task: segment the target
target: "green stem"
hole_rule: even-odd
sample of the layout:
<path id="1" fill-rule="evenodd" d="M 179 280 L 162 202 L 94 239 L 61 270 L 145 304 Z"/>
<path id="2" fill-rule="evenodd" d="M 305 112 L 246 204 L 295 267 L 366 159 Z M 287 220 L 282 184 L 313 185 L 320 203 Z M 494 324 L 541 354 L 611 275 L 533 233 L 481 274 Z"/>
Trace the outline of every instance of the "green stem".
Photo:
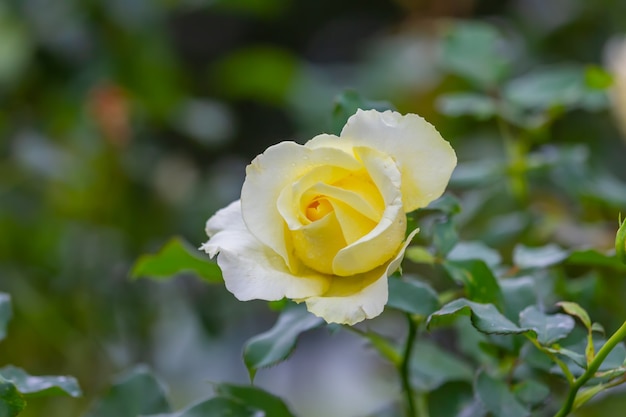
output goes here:
<path id="1" fill-rule="evenodd" d="M 586 371 L 578 378 L 574 382 L 570 387 L 566 400 L 562 407 L 554 417 L 566 417 L 572 410 L 578 391 L 587 381 L 593 377 L 603 362 L 616 345 L 626 337 L 626 322 L 624 322 L 620 328 L 616 331 L 602 347 L 588 366 Z"/>
<path id="2" fill-rule="evenodd" d="M 400 367 L 400 372 L 403 392 L 405 393 L 407 402 L 407 417 L 418 417 L 416 406 L 410 381 L 410 360 L 417 332 L 417 325 L 410 315 L 406 314 L 408 325 L 407 337 L 402 361 Z"/>

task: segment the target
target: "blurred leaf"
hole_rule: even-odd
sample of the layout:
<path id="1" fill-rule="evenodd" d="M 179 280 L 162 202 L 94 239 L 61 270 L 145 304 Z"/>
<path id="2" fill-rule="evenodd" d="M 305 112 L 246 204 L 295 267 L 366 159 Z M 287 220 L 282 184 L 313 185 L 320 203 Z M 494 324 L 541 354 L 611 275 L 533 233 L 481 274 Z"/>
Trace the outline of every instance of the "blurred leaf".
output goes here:
<path id="1" fill-rule="evenodd" d="M 488 411 L 492 413 L 494 417 L 525 417 L 530 416 L 530 411 L 520 403 L 517 399 L 509 390 L 507 386 L 504 382 L 495 379 L 491 377 L 483 371 L 478 373 L 475 384 L 475 391 L 476 395 Z"/>
<path id="2" fill-rule="evenodd" d="M 13 417 L 18 415 L 26 406 L 26 401 L 24 400 L 14 384 L 0 377 L 0 417 Z"/>
<path id="3" fill-rule="evenodd" d="M 439 211 L 450 216 L 460 213 L 462 209 L 460 202 L 457 198 L 450 194 L 446 194 L 431 202 L 427 207 L 418 209 L 422 211 L 427 210 L 432 210 Z"/>
<path id="4" fill-rule="evenodd" d="M 427 248 L 418 246 L 411 246 L 407 248 L 405 253 L 405 257 L 411 261 L 415 263 L 433 264 L 436 258 Z"/>
<path id="5" fill-rule="evenodd" d="M 0 369 L 0 376 L 14 384 L 20 393 L 28 397 L 69 395 L 73 397 L 80 397 L 82 393 L 78 384 L 75 378 L 67 376 L 30 376 L 22 369 L 9 365 Z"/>
<path id="6" fill-rule="evenodd" d="M 499 252 L 479 241 L 462 241 L 457 243 L 447 255 L 447 259 L 454 261 L 477 260 L 481 260 L 490 268 L 497 266 L 501 263 L 501 257 Z"/>
<path id="7" fill-rule="evenodd" d="M 458 238 L 458 234 L 453 220 L 449 217 L 444 221 L 437 222 L 434 224 L 433 237 L 433 242 L 438 253 L 444 256 L 456 245 Z"/>
<path id="8" fill-rule="evenodd" d="M 375 101 L 367 100 L 359 95 L 359 93 L 353 90 L 346 90 L 335 97 L 332 115 L 332 126 L 331 133 L 338 135 L 340 134 L 344 126 L 349 118 L 356 113 L 358 109 L 365 110 L 374 109 L 380 111 L 391 110 L 395 110 L 394 106 L 390 103 L 386 101 Z"/>
<path id="9" fill-rule="evenodd" d="M 239 50 L 234 52 L 215 64 L 212 75 L 215 83 L 215 88 L 229 98 L 238 99 L 250 99 L 277 105 L 284 103 L 300 70 L 300 62 L 291 52 L 273 47 L 254 46 Z"/>
<path id="10" fill-rule="evenodd" d="M 282 298 L 281 300 L 271 301 L 268 302 L 268 306 L 272 311 L 276 311 L 279 312 L 283 310 L 288 306 L 292 304 L 290 300 L 286 298 Z"/>
<path id="11" fill-rule="evenodd" d="M 538 405 L 547 399 L 550 394 L 550 388 L 543 383 L 533 379 L 526 379 L 513 387 L 513 392 L 519 401 L 524 404 L 533 407 Z"/>
<path id="12" fill-rule="evenodd" d="M 429 415 L 439 417 L 481 417 L 486 414 L 486 410 L 483 414 L 469 412 L 468 407 L 471 407 L 476 400 L 474 400 L 471 384 L 463 382 L 449 382 L 436 389 L 430 393 L 428 399 Z"/>
<path id="13" fill-rule="evenodd" d="M 389 339 L 381 335 L 370 330 L 362 332 L 358 332 L 360 336 L 366 338 L 372 346 L 380 355 L 388 360 L 396 366 L 400 366 L 402 362 L 402 356 L 399 351 L 399 348 L 392 343 Z"/>
<path id="14" fill-rule="evenodd" d="M 4 339 L 6 336 L 7 327 L 8 323 L 12 317 L 12 313 L 11 298 L 9 294 L 4 293 L 0 293 L 0 341 Z"/>
<path id="15" fill-rule="evenodd" d="M 439 96 L 436 102 L 437 109 L 443 114 L 452 117 L 467 116 L 471 116 L 479 120 L 486 120 L 494 116 L 497 111 L 497 105 L 494 99 L 488 96 L 474 93 L 450 93 Z"/>
<path id="16" fill-rule="evenodd" d="M 575 410 L 587 402 L 600 392 L 607 388 L 604 384 L 597 384 L 597 385 L 587 388 L 581 390 L 577 393 L 572 410 Z"/>
<path id="17" fill-rule="evenodd" d="M 536 285 L 534 281 L 531 277 L 519 277 L 517 278 L 510 278 L 504 279 L 499 282 L 503 294 L 504 304 L 504 312 L 507 318 L 511 320 L 517 321 L 519 317 L 519 313 L 524 310 L 527 306 L 536 304 L 538 300 Z"/>
<path id="18" fill-rule="evenodd" d="M 243 386 L 227 384 L 218 384 L 215 391 L 222 397 L 241 402 L 248 407 L 263 411 L 265 416 L 278 417 L 295 417 L 292 413 L 281 399 L 257 387 L 251 386 Z"/>
<path id="19" fill-rule="evenodd" d="M 20 19 L 9 14 L 7 7 L 0 7 L 0 38 L 2 41 L 0 44 L 0 84 L 4 88 L 19 80 L 30 61 L 34 53 L 35 45 L 27 27 Z"/>
<path id="20" fill-rule="evenodd" d="M 423 316 L 427 316 L 431 314 L 439 308 L 439 302 L 437 294 L 431 287 L 424 283 L 414 280 L 406 281 L 393 277 L 389 277 L 389 296 L 387 304 L 390 307 L 411 314 Z"/>
<path id="21" fill-rule="evenodd" d="M 604 90 L 610 87 L 613 83 L 613 76 L 602 68 L 594 65 L 590 65 L 585 68 L 585 82 L 588 87 L 595 89 Z"/>
<path id="22" fill-rule="evenodd" d="M 273 18 L 278 16 L 289 9 L 292 0 L 217 0 L 212 2 L 211 6 L 219 10 L 221 9 L 226 10 L 229 12 L 238 12 L 266 18 Z"/>
<path id="23" fill-rule="evenodd" d="M 280 315 L 275 325 L 268 331 L 253 337 L 245 343 L 243 354 L 243 358 L 249 373 L 252 381 L 258 369 L 274 365 L 286 359 L 294 349 L 297 339 L 301 333 L 319 326 L 323 323 L 322 319 L 311 314 L 302 306 L 294 306 L 283 311 Z"/>
<path id="24" fill-rule="evenodd" d="M 447 260 L 443 262 L 443 266 L 449 276 L 456 282 L 464 286 L 466 290 L 467 295 L 470 300 L 481 303 L 494 303 L 500 310 L 503 306 L 503 296 L 498 281 L 491 270 L 486 263 L 480 260 L 467 260 L 461 261 Z"/>
<path id="25" fill-rule="evenodd" d="M 505 86 L 503 94 L 505 98 L 514 105 L 533 111 L 543 111 L 560 106 L 567 108 L 576 108 L 581 107 L 592 111 L 605 105 L 602 92 L 587 85 L 583 67 L 560 66 L 535 70 L 512 81 Z"/>
<path id="26" fill-rule="evenodd" d="M 521 334 L 527 332 L 529 329 L 520 328 L 500 313 L 493 304 L 482 304 L 463 299 L 457 299 L 445 305 L 439 310 L 431 315 L 428 319 L 427 326 L 429 328 L 451 323 L 457 318 L 463 316 L 469 316 L 474 327 L 481 332 L 487 334 Z"/>
<path id="27" fill-rule="evenodd" d="M 546 268 L 557 264 L 568 258 L 569 252 L 554 244 L 550 244 L 540 247 L 529 247 L 519 244 L 515 246 L 513 253 L 513 263 L 521 269 Z"/>
<path id="28" fill-rule="evenodd" d="M 584 250 L 573 250 L 567 259 L 567 264 L 595 267 L 607 267 L 622 271 L 626 271 L 626 264 L 622 263 L 614 254 L 609 255 L 598 251 L 594 249 L 588 249 Z"/>
<path id="29" fill-rule="evenodd" d="M 181 411 L 173 413 L 153 415 L 143 415 L 139 417 L 222 417 L 253 417 L 266 416 L 266 414 L 259 414 L 259 410 L 254 409 L 236 400 L 222 397 L 216 397 L 191 406 Z M 107 417 L 115 416 L 112 414 Z"/>
<path id="30" fill-rule="evenodd" d="M 543 345 L 549 346 L 566 337 L 574 329 L 575 323 L 572 317 L 568 315 L 562 314 L 547 315 L 538 310 L 536 306 L 529 306 L 520 313 L 520 325 L 524 327 L 529 328 L 535 331 L 538 342 Z"/>
<path id="31" fill-rule="evenodd" d="M 560 307 L 568 314 L 575 317 L 579 318 L 582 323 L 584 324 L 587 329 L 591 330 L 592 326 L 591 320 L 586 310 L 584 310 L 581 306 L 574 302 L 563 301 L 555 304 Z"/>
<path id="32" fill-rule="evenodd" d="M 164 388 L 147 367 L 143 366 L 138 366 L 121 377 L 118 381 L 113 384 L 105 395 L 93 405 L 85 417 L 136 417 L 140 415 L 159 413 L 166 413 L 171 411 Z"/>
<path id="33" fill-rule="evenodd" d="M 471 188 L 488 185 L 502 180 L 506 170 L 503 164 L 501 163 L 490 161 L 482 160 L 477 162 L 467 162 L 459 163 L 453 172 L 450 182 L 456 187 Z"/>
<path id="34" fill-rule="evenodd" d="M 471 366 L 452 354 L 447 352 L 435 344 L 427 340 L 421 340 L 416 345 L 412 356 L 411 365 L 411 378 L 413 386 L 419 391 L 424 392 L 429 392 L 439 387 L 447 382 L 456 381 L 467 381 L 471 382 L 473 375 L 473 370 Z"/>
<path id="35" fill-rule="evenodd" d="M 202 256 L 198 250 L 192 247 L 182 239 L 178 237 L 173 237 L 156 255 L 142 255 L 135 263 L 131 270 L 130 274 L 131 278 L 148 277 L 156 279 L 164 279 L 171 278 L 180 273 L 187 272 L 193 273 L 209 283 L 221 283 L 222 279 L 221 272 L 218 266 L 212 261 L 208 257 Z"/>
<path id="36" fill-rule="evenodd" d="M 443 42 L 441 59 L 444 67 L 450 71 L 475 83 L 482 87 L 493 87 L 505 77 L 508 71 L 508 62 L 503 58 L 503 54 L 500 48 L 502 41 L 502 36 L 496 29 L 487 24 L 479 22 L 463 22 L 455 24 Z"/>

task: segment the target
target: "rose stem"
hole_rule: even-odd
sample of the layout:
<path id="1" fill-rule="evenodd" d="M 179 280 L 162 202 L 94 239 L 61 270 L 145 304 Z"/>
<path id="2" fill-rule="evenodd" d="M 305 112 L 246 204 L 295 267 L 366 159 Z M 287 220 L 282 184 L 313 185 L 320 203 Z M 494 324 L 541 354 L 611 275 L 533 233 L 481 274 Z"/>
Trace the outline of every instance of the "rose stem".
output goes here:
<path id="1" fill-rule="evenodd" d="M 575 401 L 578 390 L 591 378 L 592 378 L 608 355 L 619 342 L 626 338 L 626 322 L 624 322 L 620 328 L 616 331 L 602 347 L 588 366 L 586 371 L 578 378 L 574 382 L 570 387 L 567 399 L 555 417 L 565 417 L 571 412 Z"/>

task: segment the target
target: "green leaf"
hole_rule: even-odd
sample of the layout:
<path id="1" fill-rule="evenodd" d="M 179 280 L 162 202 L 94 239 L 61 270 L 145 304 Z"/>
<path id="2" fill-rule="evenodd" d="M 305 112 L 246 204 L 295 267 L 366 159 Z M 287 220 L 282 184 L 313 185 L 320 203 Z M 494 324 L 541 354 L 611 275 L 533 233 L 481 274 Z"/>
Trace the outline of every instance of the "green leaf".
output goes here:
<path id="1" fill-rule="evenodd" d="M 433 233 L 433 242 L 438 253 L 445 256 L 456 244 L 458 240 L 458 236 L 454 222 L 451 218 L 448 218 L 444 221 L 435 223 Z"/>
<path id="2" fill-rule="evenodd" d="M 516 321 L 519 317 L 520 312 L 530 305 L 536 304 L 538 300 L 535 281 L 531 277 L 527 277 L 510 278 L 504 279 L 499 282 L 503 294 L 504 304 L 504 312 L 507 318 Z"/>
<path id="3" fill-rule="evenodd" d="M 117 380 L 103 397 L 93 405 L 85 417 L 136 417 L 140 415 L 159 413 L 166 413 L 171 411 L 166 395 L 165 389 L 146 366 L 138 366 L 122 376 Z"/>
<path id="4" fill-rule="evenodd" d="M 542 345 L 549 346 L 566 337 L 574 329 L 575 323 L 572 317 L 568 315 L 562 314 L 547 315 L 538 310 L 536 306 L 529 306 L 520 313 L 520 325 L 524 327 L 529 328 L 535 331 L 538 342 Z"/>
<path id="5" fill-rule="evenodd" d="M 178 274 L 186 272 L 193 273 L 208 282 L 214 283 L 218 283 L 222 282 L 221 272 L 218 266 L 206 256 L 202 256 L 198 250 L 192 247 L 186 242 L 182 238 L 174 237 L 156 254 L 152 255 L 143 255 L 137 260 L 131 270 L 130 274 L 131 278 L 148 277 L 159 279 L 165 279 L 173 277 Z"/>
<path id="6" fill-rule="evenodd" d="M 440 96 L 437 100 L 436 104 L 437 108 L 442 114 L 453 117 L 466 116 L 471 116 L 479 120 L 486 120 L 494 116 L 497 111 L 497 106 L 495 100 L 489 96 L 472 93 L 453 93 Z"/>
<path id="7" fill-rule="evenodd" d="M 437 293 L 428 285 L 419 281 L 413 280 L 407 281 L 393 277 L 389 277 L 389 296 L 387 305 L 392 308 L 415 315 L 426 316 L 430 315 L 440 307 Z"/>
<path id="8" fill-rule="evenodd" d="M 20 393 L 28 397 L 43 396 L 51 396 L 68 395 L 74 397 L 80 397 L 82 393 L 78 384 L 75 378 L 67 376 L 31 376 L 21 369 L 10 365 L 0 369 L 0 376 L 14 384 Z"/>
<path id="9" fill-rule="evenodd" d="M 551 244 L 540 247 L 529 247 L 519 244 L 515 246 L 513 253 L 513 261 L 515 265 L 522 269 L 546 268 L 558 264 L 569 257 L 569 252 L 555 244 Z"/>
<path id="10" fill-rule="evenodd" d="M 572 410 L 575 410 L 587 402 L 600 392 L 601 392 L 608 387 L 604 384 L 600 384 L 581 390 L 577 393 Z"/>
<path id="11" fill-rule="evenodd" d="M 477 397 L 489 412 L 495 417 L 525 417 L 530 416 L 530 411 L 518 401 L 514 394 L 511 393 L 505 383 L 499 380 L 493 378 L 483 371 L 478 373 L 475 384 L 475 393 Z"/>
<path id="12" fill-rule="evenodd" d="M 216 391 L 219 396 L 240 402 L 253 409 L 263 411 L 265 416 L 280 417 L 294 417 L 293 414 L 281 399 L 255 386 L 246 386 L 226 384 L 217 384 Z"/>
<path id="13" fill-rule="evenodd" d="M 550 394 L 550 390 L 548 386 L 541 382 L 531 379 L 526 379 L 513 387 L 513 392 L 519 401 L 524 404 L 533 407 L 542 403 Z"/>
<path id="14" fill-rule="evenodd" d="M 563 301 L 555 304 L 562 308 L 565 312 L 571 316 L 577 317 L 585 326 L 589 330 L 591 331 L 592 325 L 591 320 L 586 310 L 584 310 L 581 306 L 574 302 Z"/>
<path id="15" fill-rule="evenodd" d="M 4 339 L 6 336 L 7 327 L 8 323 L 12 317 L 11 298 L 9 294 L 4 293 L 0 293 L 0 341 Z"/>
<path id="16" fill-rule="evenodd" d="M 603 92 L 594 87 L 590 87 L 587 83 L 586 75 L 583 67 L 567 66 L 557 66 L 535 70 L 512 81 L 504 87 L 503 97 L 514 105 L 532 111 L 543 111 L 558 107 L 571 108 L 582 107 L 591 111 L 604 106 Z"/>
<path id="17" fill-rule="evenodd" d="M 244 347 L 243 358 L 249 373 L 252 381 L 258 369 L 274 365 L 286 359 L 294 349 L 297 339 L 301 333 L 319 326 L 323 323 L 322 319 L 311 314 L 302 306 L 294 306 L 283 311 L 279 317 L 276 323 L 271 329 L 248 340 Z"/>
<path id="18" fill-rule="evenodd" d="M 473 370 L 471 366 L 456 356 L 447 352 L 435 344 L 427 340 L 420 340 L 416 345 L 412 355 L 411 366 L 411 378 L 413 386 L 419 391 L 425 392 L 429 392 L 439 387 L 445 383 L 453 381 L 466 381 L 471 382 L 473 375 Z"/>
<path id="19" fill-rule="evenodd" d="M 445 194 L 437 199 L 431 202 L 427 207 L 419 209 L 421 211 L 426 211 L 430 210 L 439 211 L 450 216 L 456 215 L 461 212 L 462 208 L 459 200 L 455 197 L 450 194 Z"/>
<path id="20" fill-rule="evenodd" d="M 18 415 L 26 406 L 26 402 L 13 383 L 4 379 L 5 378 L 0 377 L 0 417 L 13 417 Z"/>
<path id="21" fill-rule="evenodd" d="M 230 98 L 251 100 L 278 105 L 285 103 L 288 95 L 302 70 L 302 65 L 294 54 L 286 50 L 273 47 L 255 46 L 238 50 L 228 55 L 213 66 L 211 75 L 214 81 L 214 88 L 221 93 Z"/>
<path id="22" fill-rule="evenodd" d="M 231 417 L 249 417 L 270 416 L 272 415 L 259 414 L 259 410 L 254 409 L 234 399 L 219 397 L 215 397 L 191 406 L 181 411 L 173 413 L 153 415 L 145 415 L 142 417 Z M 113 414 L 108 417 L 115 416 Z"/>
<path id="23" fill-rule="evenodd" d="M 458 283 L 464 285 L 469 299 L 476 302 L 483 303 L 492 303 L 501 309 L 503 305 L 503 296 L 497 280 L 493 273 L 486 263 L 480 260 L 474 260 L 456 261 L 446 260 L 443 264 L 444 269 L 453 280 Z"/>
<path id="24" fill-rule="evenodd" d="M 450 71 L 482 87 L 492 87 L 496 85 L 506 76 L 509 66 L 508 62 L 504 59 L 501 49 L 502 37 L 492 26 L 478 22 L 465 22 L 455 25 L 443 42 L 441 58 L 443 66 Z"/>
<path id="25" fill-rule="evenodd" d="M 500 313 L 493 304 L 482 304 L 463 299 L 457 299 L 447 304 L 428 318 L 427 327 L 430 328 L 449 323 L 457 318 L 461 316 L 470 316 L 471 322 L 474 327 L 481 332 L 487 334 L 521 334 L 530 330 L 528 329 L 520 328 Z"/>
<path id="26" fill-rule="evenodd" d="M 430 253 L 430 252 L 427 248 L 418 246 L 409 246 L 405 252 L 405 258 L 406 258 L 415 263 L 433 264 L 436 259 L 434 255 Z"/>
<path id="27" fill-rule="evenodd" d="M 614 254 L 606 254 L 593 249 L 588 249 L 584 250 L 576 250 L 571 253 L 567 259 L 567 264 L 595 267 L 606 267 L 618 270 L 619 271 L 626 271 L 626 264 L 622 263 L 620 259 Z"/>
<path id="28" fill-rule="evenodd" d="M 486 410 L 483 414 L 464 412 L 468 407 L 472 407 L 472 403 L 477 402 L 473 398 L 472 385 L 464 382 L 449 382 L 429 393 L 428 400 L 429 415 L 433 417 L 457 417 L 462 416 L 481 417 L 486 414 Z"/>
<path id="29" fill-rule="evenodd" d="M 602 68 L 598 66 L 594 65 L 590 65 L 585 68 L 585 84 L 589 87 L 593 89 L 597 89 L 602 90 L 608 89 L 613 83 L 613 76 Z"/>
<path id="30" fill-rule="evenodd" d="M 349 118 L 356 113 L 358 109 L 365 110 L 374 109 L 379 111 L 394 110 L 394 108 L 392 104 L 386 101 L 376 101 L 366 100 L 355 91 L 353 90 L 346 90 L 335 97 L 332 115 L 332 133 L 339 135 L 343 128 Z"/>
<path id="31" fill-rule="evenodd" d="M 453 261 L 476 260 L 480 260 L 486 263 L 488 267 L 494 267 L 500 265 L 501 259 L 499 252 L 479 241 L 462 241 L 457 243 L 447 255 L 447 259 Z"/>

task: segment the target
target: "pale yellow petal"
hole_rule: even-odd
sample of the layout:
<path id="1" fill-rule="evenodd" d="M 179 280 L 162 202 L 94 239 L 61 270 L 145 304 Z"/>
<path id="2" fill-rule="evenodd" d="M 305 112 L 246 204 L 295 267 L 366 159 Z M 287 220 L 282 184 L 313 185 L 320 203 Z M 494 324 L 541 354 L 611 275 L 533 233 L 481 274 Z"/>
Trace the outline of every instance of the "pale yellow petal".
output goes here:
<path id="1" fill-rule="evenodd" d="M 342 131 L 339 142 L 345 141 L 349 142 L 344 147 L 364 146 L 374 148 L 391 156 L 398 166 L 402 176 L 402 197 L 406 213 L 425 206 L 442 195 L 447 185 L 452 172 L 456 164 L 456 153 L 432 125 L 416 114 L 403 115 L 392 111 L 379 112 L 372 110 L 359 110 L 348 121 Z"/>
<path id="2" fill-rule="evenodd" d="M 366 235 L 339 251 L 333 262 L 333 273 L 340 276 L 349 276 L 369 271 L 383 264 L 393 257 L 403 242 L 406 230 L 406 217 L 402 202 L 402 196 L 400 192 L 400 172 L 392 159 L 371 148 L 356 147 L 355 152 L 362 161 L 374 183 L 383 196 L 385 208 L 381 219 L 375 227 Z"/>
<path id="3" fill-rule="evenodd" d="M 284 188 L 292 185 L 294 181 L 301 177 L 314 168 L 320 166 L 336 166 L 352 170 L 358 169 L 360 165 L 353 157 L 340 150 L 332 148 L 313 150 L 293 142 L 282 142 L 269 148 L 262 154 L 256 157 L 246 169 L 246 178 L 241 191 L 242 210 L 244 221 L 249 231 L 260 241 L 282 257 L 286 264 L 291 268 L 295 268 L 292 256 L 292 248 L 286 230 L 286 224 L 277 206 L 277 202 L 281 193 Z"/>
<path id="4" fill-rule="evenodd" d="M 388 299 L 388 284 L 387 277 L 399 268 L 407 246 L 418 231 L 414 230 L 399 249 L 395 257 L 386 264 L 371 271 L 352 277 L 334 278 L 327 292 L 320 296 L 316 296 L 305 299 L 308 310 L 328 322 L 353 325 L 365 319 L 373 318 L 381 314 Z"/>
<path id="5" fill-rule="evenodd" d="M 303 267 L 298 271 L 298 275 L 292 274 L 285 263 L 282 257 L 260 242 L 247 230 L 242 218 L 240 202 L 236 201 L 218 212 L 208 220 L 206 228 L 210 238 L 201 248 L 212 257 L 216 255 L 218 264 L 221 268 L 226 288 L 240 300 L 245 301 L 253 299 L 276 300 L 284 298 L 304 298 L 321 294 L 329 287 L 331 278 Z"/>
<path id="6" fill-rule="evenodd" d="M 295 254 L 299 260 L 307 266 L 322 273 L 329 274 L 333 274 L 333 260 L 340 249 L 346 246 L 346 242 L 336 216 L 334 212 L 315 222 L 292 231 L 291 233 Z"/>

